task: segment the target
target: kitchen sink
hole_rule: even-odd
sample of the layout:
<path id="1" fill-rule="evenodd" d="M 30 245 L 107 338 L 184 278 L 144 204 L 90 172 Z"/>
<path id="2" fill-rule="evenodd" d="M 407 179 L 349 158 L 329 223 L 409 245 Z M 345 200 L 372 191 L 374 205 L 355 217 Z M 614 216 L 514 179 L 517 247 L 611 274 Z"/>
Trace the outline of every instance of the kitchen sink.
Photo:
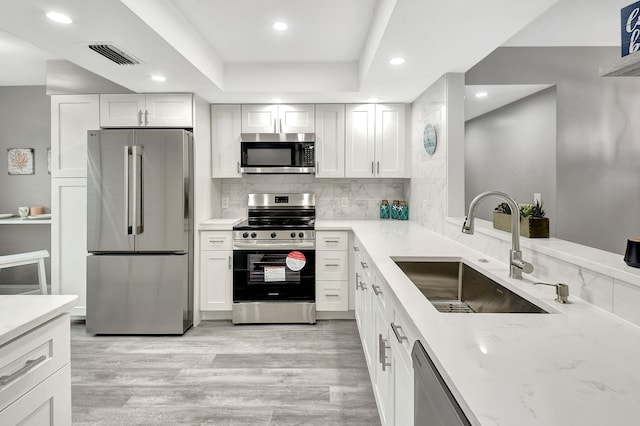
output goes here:
<path id="1" fill-rule="evenodd" d="M 446 313 L 548 313 L 548 312 L 460 261 L 396 261 L 395 262 L 413 283 L 438 311 Z"/>

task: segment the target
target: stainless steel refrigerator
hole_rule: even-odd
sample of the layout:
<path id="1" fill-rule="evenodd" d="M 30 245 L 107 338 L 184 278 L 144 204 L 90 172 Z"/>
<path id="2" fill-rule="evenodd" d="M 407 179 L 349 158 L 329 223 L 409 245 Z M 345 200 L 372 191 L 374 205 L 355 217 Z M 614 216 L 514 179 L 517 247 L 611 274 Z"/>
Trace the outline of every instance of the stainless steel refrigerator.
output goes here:
<path id="1" fill-rule="evenodd" d="M 88 215 L 87 235 L 87 304 L 86 331 L 95 334 L 182 334 L 193 324 L 193 182 L 192 161 L 193 139 L 190 131 L 169 129 L 111 129 L 88 131 L 87 211 Z"/>

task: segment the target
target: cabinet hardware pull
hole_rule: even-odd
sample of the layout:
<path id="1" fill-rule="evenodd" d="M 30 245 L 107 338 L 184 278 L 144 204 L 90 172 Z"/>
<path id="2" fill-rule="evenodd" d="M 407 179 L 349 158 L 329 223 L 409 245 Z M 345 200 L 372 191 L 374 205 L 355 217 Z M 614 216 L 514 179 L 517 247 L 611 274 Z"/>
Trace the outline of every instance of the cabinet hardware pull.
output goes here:
<path id="1" fill-rule="evenodd" d="M 138 126 L 142 126 L 142 112 L 140 109 L 138 112 Z"/>
<path id="2" fill-rule="evenodd" d="M 359 277 L 359 275 L 356 271 L 355 276 L 355 286 L 356 290 L 360 288 Z"/>
<path id="3" fill-rule="evenodd" d="M 360 262 L 363 269 L 364 267 L 365 269 L 369 267 L 367 266 L 366 262 L 362 261 Z"/>
<path id="4" fill-rule="evenodd" d="M 274 117 L 273 122 L 273 129 L 274 127 L 273 133 L 277 133 L 276 130 L 276 120 Z"/>
<path id="5" fill-rule="evenodd" d="M 338 243 L 341 241 L 339 240 L 325 240 L 325 243 Z"/>
<path id="6" fill-rule="evenodd" d="M 377 174 L 380 174 L 380 161 L 377 161 Z"/>
<path id="7" fill-rule="evenodd" d="M 386 344 L 387 340 L 383 338 L 382 334 L 379 334 L 379 363 L 380 361 L 382 371 L 386 371 L 386 367 L 390 367 L 392 363 L 388 362 L 388 361 L 386 353 L 387 349 L 390 349 L 390 346 Z"/>
<path id="8" fill-rule="evenodd" d="M 145 126 L 148 126 L 149 122 L 148 121 L 148 110 L 145 110 L 144 116 L 145 118 L 144 122 L 145 120 Z"/>
<path id="9" fill-rule="evenodd" d="M 353 247 L 354 251 L 356 252 L 360 251 L 359 248 L 360 247 L 354 246 Z"/>
<path id="10" fill-rule="evenodd" d="M 46 355 L 42 355 L 35 359 L 27 360 L 24 366 L 10 375 L 6 375 L 0 376 L 0 386 L 3 386 L 17 379 L 39 364 L 46 360 Z"/>
<path id="11" fill-rule="evenodd" d="M 360 286 L 362 290 L 367 290 L 367 287 L 365 282 L 364 281 L 360 281 Z"/>
<path id="12" fill-rule="evenodd" d="M 371 164 L 371 172 L 373 176 L 374 174 L 374 161 L 372 161 Z"/>
<path id="13" fill-rule="evenodd" d="M 279 133 L 282 133 L 283 132 L 282 123 L 282 119 L 280 119 L 279 122 Z"/>
<path id="14" fill-rule="evenodd" d="M 401 335 L 400 332 L 402 329 L 402 327 L 392 322 L 391 321 L 390 325 L 399 343 L 402 343 L 402 341 L 407 341 L 409 340 L 407 336 L 405 335 Z"/>
<path id="15" fill-rule="evenodd" d="M 210 238 L 209 241 L 211 243 L 224 243 L 225 241 L 225 239 L 215 238 Z"/>
<path id="16" fill-rule="evenodd" d="M 383 294 L 384 293 L 380 290 L 380 286 L 378 286 L 374 284 L 372 284 L 372 288 L 376 296 Z"/>
<path id="17" fill-rule="evenodd" d="M 325 264 L 326 267 L 338 267 L 341 265 L 339 264 Z"/>
<path id="18" fill-rule="evenodd" d="M 232 257 L 230 256 L 228 256 L 228 269 L 231 270 L 232 266 Z"/>
<path id="19" fill-rule="evenodd" d="M 237 165 L 237 172 L 239 175 L 240 171 L 240 163 L 238 160 Z"/>
<path id="20" fill-rule="evenodd" d="M 338 297 L 341 295 L 337 294 L 333 294 L 325 293 L 325 296 L 328 297 Z"/>

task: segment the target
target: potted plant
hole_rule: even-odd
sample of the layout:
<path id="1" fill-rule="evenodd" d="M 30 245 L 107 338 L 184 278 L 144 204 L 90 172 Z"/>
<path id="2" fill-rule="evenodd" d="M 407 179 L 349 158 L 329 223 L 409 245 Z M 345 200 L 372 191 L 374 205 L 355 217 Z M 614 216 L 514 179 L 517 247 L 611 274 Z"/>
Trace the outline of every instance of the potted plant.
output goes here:
<path id="1" fill-rule="evenodd" d="M 519 204 L 520 226 L 520 235 L 529 238 L 549 238 L 549 219 L 545 217 L 545 212 L 541 203 L 536 202 L 535 204 Z M 510 232 L 511 226 L 511 209 L 507 203 L 501 203 L 494 209 L 493 216 L 493 228 Z"/>

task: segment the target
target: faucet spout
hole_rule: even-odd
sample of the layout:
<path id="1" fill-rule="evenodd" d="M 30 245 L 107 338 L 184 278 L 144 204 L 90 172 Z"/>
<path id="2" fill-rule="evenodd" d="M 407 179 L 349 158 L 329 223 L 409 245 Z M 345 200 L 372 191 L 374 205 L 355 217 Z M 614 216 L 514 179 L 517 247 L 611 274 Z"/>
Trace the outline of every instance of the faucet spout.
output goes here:
<path id="1" fill-rule="evenodd" d="M 520 244 L 519 240 L 520 234 L 520 222 L 519 209 L 516 201 L 506 193 L 498 191 L 487 191 L 476 196 L 471 202 L 469 206 L 469 210 L 462 228 L 462 233 L 470 234 L 474 234 L 474 225 L 475 211 L 479 203 L 487 197 L 496 197 L 502 200 L 508 204 L 511 210 L 511 223 L 512 245 L 510 252 L 510 272 L 509 276 L 512 278 L 522 279 L 522 273 L 531 273 L 533 270 L 533 265 L 522 260 L 522 254 L 520 250 Z"/>

